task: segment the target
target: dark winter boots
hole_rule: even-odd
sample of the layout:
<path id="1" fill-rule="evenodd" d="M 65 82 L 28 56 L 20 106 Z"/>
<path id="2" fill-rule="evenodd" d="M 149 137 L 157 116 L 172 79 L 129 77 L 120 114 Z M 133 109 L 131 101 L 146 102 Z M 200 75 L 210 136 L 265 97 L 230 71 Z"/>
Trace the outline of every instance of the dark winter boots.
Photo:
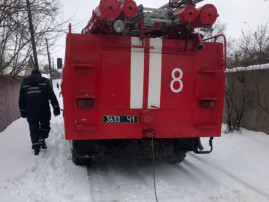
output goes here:
<path id="1" fill-rule="evenodd" d="M 40 149 L 40 148 L 45 149 L 47 149 L 47 147 L 46 143 L 44 139 L 40 138 L 38 141 L 38 143 L 34 143 L 32 146 L 33 150 L 34 148 L 34 153 L 35 155 L 39 155 Z"/>
<path id="2" fill-rule="evenodd" d="M 34 149 L 34 155 L 39 155 L 40 150 L 41 149 L 38 148 Z"/>
<path id="3" fill-rule="evenodd" d="M 39 143 L 41 148 L 43 149 L 47 149 L 47 145 L 46 144 L 45 139 L 39 139 Z"/>

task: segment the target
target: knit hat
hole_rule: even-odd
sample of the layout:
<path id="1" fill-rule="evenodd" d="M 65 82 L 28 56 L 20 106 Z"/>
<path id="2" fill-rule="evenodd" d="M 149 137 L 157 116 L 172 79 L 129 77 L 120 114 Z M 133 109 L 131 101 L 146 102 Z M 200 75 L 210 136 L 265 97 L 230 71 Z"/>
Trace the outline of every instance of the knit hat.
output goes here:
<path id="1" fill-rule="evenodd" d="M 37 69 L 34 69 L 31 74 L 33 74 L 41 76 L 41 72 Z"/>

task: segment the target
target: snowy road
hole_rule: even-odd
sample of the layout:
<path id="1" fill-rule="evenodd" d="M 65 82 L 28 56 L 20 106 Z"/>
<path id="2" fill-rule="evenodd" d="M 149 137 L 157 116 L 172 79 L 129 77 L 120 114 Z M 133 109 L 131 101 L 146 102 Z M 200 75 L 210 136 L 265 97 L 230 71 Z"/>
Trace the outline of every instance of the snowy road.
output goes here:
<path id="1" fill-rule="evenodd" d="M 266 163 L 262 162 L 254 167 L 244 167 L 247 166 L 254 166 L 245 164 L 248 160 L 238 159 L 234 158 L 232 153 L 231 159 L 219 159 L 218 161 L 213 157 L 207 155 L 203 156 L 199 156 L 195 154 L 190 153 L 182 164 L 175 165 L 171 165 L 161 160 L 157 161 L 156 166 L 156 174 L 157 192 L 159 201 L 183 201 L 196 202 L 207 201 L 243 201 L 269 201 L 269 184 L 266 180 L 269 176 L 266 172 Z M 155 201 L 153 189 L 152 170 L 152 162 L 144 160 L 123 160 L 110 157 L 94 163 L 92 167 L 88 169 L 92 197 L 92 201 Z M 264 168 L 258 168 L 264 164 Z M 256 173 L 262 170 L 264 173 Z"/>
<path id="2" fill-rule="evenodd" d="M 102 202 L 139 201 L 144 202 L 155 201 L 152 172 L 152 160 L 143 160 L 119 159 L 111 157 L 96 160 L 90 168 L 76 166 L 72 164 L 69 143 L 64 140 L 63 125 L 60 118 L 54 118 L 52 125 L 52 132 L 48 144 L 48 150 L 43 152 L 37 157 L 32 154 L 26 121 L 22 119 L 18 120 L 0 134 L 0 157 L 1 161 L 0 174 L 0 201 L 21 201 L 38 202 L 53 201 Z M 215 139 L 214 143 L 215 149 L 211 155 L 197 155 L 190 152 L 183 163 L 175 165 L 171 165 L 161 160 L 156 161 L 156 183 L 159 202 L 170 201 L 196 202 L 219 201 L 251 202 L 256 201 L 262 202 L 269 201 L 269 176 L 268 169 L 269 135 L 243 130 L 243 134 L 225 135 L 221 138 Z"/>
<path id="3" fill-rule="evenodd" d="M 31 148 L 28 125 L 25 119 L 20 119 L 16 121 L 0 134 L 0 202 L 15 202 L 19 201 L 32 202 L 69 202 L 73 201 L 80 202 L 150 202 L 155 201 L 152 172 L 152 160 L 119 159 L 111 157 L 96 160 L 90 168 L 76 166 L 72 163 L 69 143 L 64 138 L 63 117 L 53 117 L 51 134 L 47 142 L 49 148 L 38 156 L 34 156 Z M 265 134 L 244 130 L 239 134 L 222 134 L 222 138 L 215 138 L 213 154 L 205 155 L 187 154 L 186 159 L 181 164 L 171 165 L 161 160 L 156 161 L 156 185 L 159 202 L 269 202 L 269 136 Z"/>

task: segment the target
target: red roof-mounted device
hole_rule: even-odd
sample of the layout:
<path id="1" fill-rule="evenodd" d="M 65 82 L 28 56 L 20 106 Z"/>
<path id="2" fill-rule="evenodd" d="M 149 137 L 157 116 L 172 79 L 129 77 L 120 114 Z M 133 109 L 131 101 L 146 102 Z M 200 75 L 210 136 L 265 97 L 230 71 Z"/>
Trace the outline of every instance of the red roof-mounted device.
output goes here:
<path id="1" fill-rule="evenodd" d="M 125 0 L 125 1 L 122 8 L 124 15 L 128 17 L 134 17 L 136 14 L 138 10 L 137 5 L 135 2 L 136 1 L 130 0 Z"/>

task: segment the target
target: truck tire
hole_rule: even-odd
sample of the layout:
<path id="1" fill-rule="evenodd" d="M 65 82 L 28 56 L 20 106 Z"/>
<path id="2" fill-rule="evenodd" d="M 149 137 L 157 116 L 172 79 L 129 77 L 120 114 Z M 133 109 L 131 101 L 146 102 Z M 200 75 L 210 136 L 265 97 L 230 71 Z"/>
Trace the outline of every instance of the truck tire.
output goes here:
<path id="1" fill-rule="evenodd" d="M 92 156 L 90 155 L 91 153 L 88 148 L 88 142 L 86 141 L 80 141 L 74 140 L 76 141 L 71 141 L 71 145 L 72 159 L 75 165 L 77 165 L 90 166 L 92 162 Z"/>
<path id="2" fill-rule="evenodd" d="M 176 155 L 172 156 L 166 157 L 163 159 L 169 164 L 175 164 L 180 163 L 184 160 L 186 156 L 186 152 L 184 151 L 179 151 Z"/>
<path id="3" fill-rule="evenodd" d="M 83 157 L 83 158 L 78 156 L 78 154 L 77 154 L 75 149 L 73 147 L 72 152 L 72 159 L 75 165 L 91 166 L 92 160 L 92 158 L 87 157 Z"/>

